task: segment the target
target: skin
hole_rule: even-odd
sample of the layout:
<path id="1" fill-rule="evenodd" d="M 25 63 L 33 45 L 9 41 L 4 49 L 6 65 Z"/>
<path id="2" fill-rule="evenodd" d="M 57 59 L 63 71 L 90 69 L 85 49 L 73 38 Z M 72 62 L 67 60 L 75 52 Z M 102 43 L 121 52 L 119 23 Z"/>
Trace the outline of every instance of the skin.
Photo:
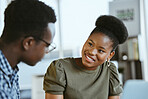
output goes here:
<path id="1" fill-rule="evenodd" d="M 80 66 L 88 70 L 95 70 L 99 65 L 103 64 L 106 60 L 110 60 L 113 56 L 116 53 L 114 52 L 115 51 L 111 52 L 113 48 L 112 47 L 113 42 L 111 41 L 109 37 L 102 33 L 93 33 L 93 34 L 89 36 L 89 37 L 83 46 L 82 51 L 82 58 L 76 58 L 75 60 L 78 66 Z M 55 95 L 47 93 L 46 92 L 45 99 L 63 99 L 63 95 Z M 117 96 L 109 96 L 108 99 L 118 99 L 121 97 Z"/>
<path id="2" fill-rule="evenodd" d="M 120 96 L 109 96 L 108 99 L 120 99 Z"/>
<path id="3" fill-rule="evenodd" d="M 82 49 L 82 64 L 78 65 L 88 70 L 95 70 L 99 65 L 103 64 L 106 60 L 110 60 L 113 56 L 115 54 L 114 50 L 113 52 L 111 52 L 113 48 L 112 49 L 112 44 L 113 44 L 109 37 L 102 33 L 95 33 L 91 35 L 90 35 L 86 42 L 85 43 Z"/>
<path id="4" fill-rule="evenodd" d="M 47 93 L 45 95 L 45 99 L 63 99 L 63 95 L 55 95 Z"/>
<path id="5" fill-rule="evenodd" d="M 23 62 L 29 65 L 33 66 L 42 59 L 45 54 L 46 54 L 46 50 L 45 50 L 47 46 L 48 45 L 43 42 L 42 41 L 38 42 L 32 37 L 29 37 L 25 38 L 23 37 L 21 38 L 15 42 L 13 42 L 9 44 L 5 44 L 5 42 L 1 41 L 1 45 L 0 48 L 7 59 L 12 68 L 15 68 L 18 63 L 22 61 Z M 46 42 L 50 43 L 52 42 L 54 33 L 53 32 L 52 34 L 50 29 L 54 27 L 50 27 L 50 23 L 51 24 L 50 22 L 46 28 L 45 35 L 43 38 Z"/>

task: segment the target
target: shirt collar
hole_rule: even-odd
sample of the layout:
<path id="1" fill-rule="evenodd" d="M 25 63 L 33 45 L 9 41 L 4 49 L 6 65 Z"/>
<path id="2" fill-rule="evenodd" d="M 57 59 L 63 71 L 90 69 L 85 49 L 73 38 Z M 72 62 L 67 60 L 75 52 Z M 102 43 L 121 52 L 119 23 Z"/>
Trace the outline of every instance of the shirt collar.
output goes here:
<path id="1" fill-rule="evenodd" d="M 5 56 L 4 55 L 0 49 L 0 69 L 7 75 L 11 75 L 16 74 L 19 70 L 18 66 L 16 66 L 15 70 L 14 68 L 13 70 Z"/>

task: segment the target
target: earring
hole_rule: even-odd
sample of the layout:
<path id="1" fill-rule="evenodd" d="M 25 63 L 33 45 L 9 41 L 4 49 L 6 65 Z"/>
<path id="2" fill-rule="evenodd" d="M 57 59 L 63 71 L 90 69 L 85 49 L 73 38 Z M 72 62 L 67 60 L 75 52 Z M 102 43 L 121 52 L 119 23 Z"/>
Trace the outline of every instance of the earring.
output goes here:
<path id="1" fill-rule="evenodd" d="M 110 64 L 110 60 L 107 60 L 107 65 L 109 68 Z"/>

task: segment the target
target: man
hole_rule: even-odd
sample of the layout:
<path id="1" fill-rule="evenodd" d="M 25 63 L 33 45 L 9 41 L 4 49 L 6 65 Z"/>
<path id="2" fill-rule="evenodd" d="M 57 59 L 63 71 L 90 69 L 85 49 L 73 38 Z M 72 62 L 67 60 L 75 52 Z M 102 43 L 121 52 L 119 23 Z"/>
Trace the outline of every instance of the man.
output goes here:
<path id="1" fill-rule="evenodd" d="M 27 64 L 32 66 L 34 65 L 43 58 L 44 54 L 49 52 L 55 48 L 55 47 L 51 45 L 54 35 L 54 24 L 56 21 L 56 17 L 53 9 L 42 2 L 37 0 L 13 0 L 8 6 L 5 11 L 4 26 L 3 32 L 0 39 L 0 99 L 19 99 L 20 97 L 19 87 L 18 80 L 18 74 L 17 76 L 18 69 L 17 65 L 19 62 L 23 62 Z M 49 46 L 53 48 L 49 49 L 48 48 Z"/>

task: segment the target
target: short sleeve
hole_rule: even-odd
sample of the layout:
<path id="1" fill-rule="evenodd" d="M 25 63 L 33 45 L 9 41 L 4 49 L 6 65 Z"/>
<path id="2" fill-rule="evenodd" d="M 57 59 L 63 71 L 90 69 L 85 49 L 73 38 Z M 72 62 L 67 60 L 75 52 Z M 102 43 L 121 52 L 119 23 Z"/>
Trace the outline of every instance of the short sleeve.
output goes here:
<path id="1" fill-rule="evenodd" d="M 109 96 L 113 96 L 120 95 L 120 94 L 122 91 L 122 86 L 119 79 L 119 73 L 116 67 L 112 62 L 109 67 L 108 67 L 110 71 L 110 75 L 109 84 Z"/>
<path id="2" fill-rule="evenodd" d="M 66 83 L 64 70 L 62 65 L 59 60 L 55 60 L 57 61 L 53 61 L 48 68 L 47 71 L 44 76 L 43 88 L 47 94 L 48 93 L 49 93 L 57 95 L 62 95 L 65 89 Z"/>

